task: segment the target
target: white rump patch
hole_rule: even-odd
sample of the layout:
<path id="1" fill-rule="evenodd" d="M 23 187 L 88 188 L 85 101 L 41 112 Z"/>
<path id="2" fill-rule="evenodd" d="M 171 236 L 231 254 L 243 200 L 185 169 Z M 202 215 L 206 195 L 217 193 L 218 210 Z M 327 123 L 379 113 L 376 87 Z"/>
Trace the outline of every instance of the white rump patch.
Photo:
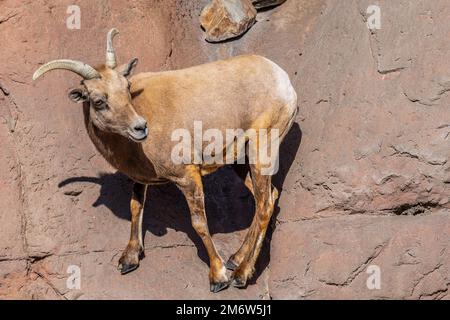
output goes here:
<path id="1" fill-rule="evenodd" d="M 297 95 L 288 75 L 282 68 L 272 61 L 266 58 L 263 58 L 270 63 L 273 69 L 273 73 L 276 78 L 277 87 L 276 91 L 283 100 L 290 106 L 295 109 L 297 108 Z"/>

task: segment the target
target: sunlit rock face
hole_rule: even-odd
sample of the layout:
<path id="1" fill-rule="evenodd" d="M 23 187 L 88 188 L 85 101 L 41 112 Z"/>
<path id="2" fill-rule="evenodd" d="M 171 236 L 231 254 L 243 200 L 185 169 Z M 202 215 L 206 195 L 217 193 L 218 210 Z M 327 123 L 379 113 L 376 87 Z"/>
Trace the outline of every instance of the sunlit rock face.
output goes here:
<path id="1" fill-rule="evenodd" d="M 223 43 L 208 43 L 197 19 L 210 0 L 186 1 L 179 0 L 127 2 L 115 0 L 92 6 L 92 1 L 77 1 L 81 14 L 81 29 L 66 29 L 67 5 L 59 1 L 33 1 L 25 3 L 7 0 L 0 2 L 0 36 L 2 64 L 0 70 L 0 298 L 83 299 L 95 298 L 186 299 L 224 298 L 235 299 L 263 298 L 286 299 L 351 298 L 449 299 L 450 191 L 450 108 L 449 12 L 448 0 L 420 1 L 378 1 L 380 23 L 370 0 L 288 0 L 280 6 L 258 12 L 257 21 L 242 37 Z M 66 98 L 67 90 L 80 84 L 78 76 L 57 70 L 32 83 L 31 77 L 36 68 L 50 59 L 72 58 L 94 65 L 104 62 L 106 31 L 115 26 L 120 32 L 115 41 L 119 65 L 137 56 L 139 63 L 136 72 L 178 69 L 241 54 L 258 54 L 268 57 L 287 71 L 298 94 L 299 112 L 296 122 L 281 147 L 280 170 L 273 182 L 281 192 L 274 218 L 253 279 L 245 290 L 227 289 L 215 295 L 209 293 L 208 268 L 205 250 L 192 228 L 186 203 L 174 185 L 151 187 L 148 192 L 144 221 L 146 256 L 136 271 L 123 277 L 116 269 L 117 261 L 129 238 L 131 181 L 110 167 L 94 148 L 84 128 L 82 110 Z M 209 227 L 220 254 L 226 259 L 238 249 L 252 220 L 254 207 L 253 200 L 233 171 L 226 168 L 204 179 Z M 80 266 L 82 287 L 74 289 L 67 286 L 69 266 Z"/>

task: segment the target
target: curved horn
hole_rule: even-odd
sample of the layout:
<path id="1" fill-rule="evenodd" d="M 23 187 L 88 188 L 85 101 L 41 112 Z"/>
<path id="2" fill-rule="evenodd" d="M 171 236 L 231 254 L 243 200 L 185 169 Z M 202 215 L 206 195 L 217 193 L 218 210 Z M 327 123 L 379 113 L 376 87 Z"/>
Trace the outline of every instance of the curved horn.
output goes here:
<path id="1" fill-rule="evenodd" d="M 62 69 L 71 71 L 79 75 L 87 80 L 101 77 L 100 75 L 95 69 L 88 65 L 80 61 L 61 59 L 59 60 L 54 60 L 47 63 L 43 65 L 38 69 L 36 71 L 33 76 L 33 80 L 35 80 L 47 72 L 56 69 Z"/>
<path id="2" fill-rule="evenodd" d="M 113 47 L 113 38 L 119 33 L 117 29 L 113 28 L 108 32 L 107 37 L 107 42 L 106 61 L 106 66 L 113 69 L 117 66 L 115 51 Z"/>

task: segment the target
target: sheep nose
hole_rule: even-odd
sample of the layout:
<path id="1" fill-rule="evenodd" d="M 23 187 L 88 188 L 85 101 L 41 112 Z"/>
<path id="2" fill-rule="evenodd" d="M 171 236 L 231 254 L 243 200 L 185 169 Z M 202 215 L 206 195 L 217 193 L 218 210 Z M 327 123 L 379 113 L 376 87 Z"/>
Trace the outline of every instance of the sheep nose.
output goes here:
<path id="1" fill-rule="evenodd" d="M 147 122 L 142 118 L 140 117 L 134 121 L 131 126 L 131 132 L 129 133 L 134 141 L 138 141 L 138 142 L 142 141 L 146 139 L 148 135 L 148 131 Z"/>
<path id="2" fill-rule="evenodd" d="M 147 122 L 142 118 L 141 118 L 135 122 L 133 128 L 135 131 L 140 132 L 146 132 L 147 128 Z"/>

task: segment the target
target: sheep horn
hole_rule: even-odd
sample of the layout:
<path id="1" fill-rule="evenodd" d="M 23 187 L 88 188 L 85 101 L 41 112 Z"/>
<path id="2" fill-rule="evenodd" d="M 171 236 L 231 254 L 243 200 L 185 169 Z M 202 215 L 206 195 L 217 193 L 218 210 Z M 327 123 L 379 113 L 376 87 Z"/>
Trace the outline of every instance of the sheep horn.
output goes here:
<path id="1" fill-rule="evenodd" d="M 113 38 L 119 33 L 117 29 L 113 28 L 108 32 L 107 37 L 107 42 L 106 61 L 106 66 L 113 69 L 117 66 L 116 57 L 115 51 L 113 47 Z"/>
<path id="2" fill-rule="evenodd" d="M 56 69 L 62 69 L 71 71 L 79 75 L 87 80 L 96 78 L 100 78 L 100 74 L 96 70 L 90 66 L 80 61 L 71 60 L 63 59 L 58 60 L 54 60 L 47 63 L 43 65 L 35 72 L 33 76 L 33 80 L 35 80 L 47 72 Z"/>

